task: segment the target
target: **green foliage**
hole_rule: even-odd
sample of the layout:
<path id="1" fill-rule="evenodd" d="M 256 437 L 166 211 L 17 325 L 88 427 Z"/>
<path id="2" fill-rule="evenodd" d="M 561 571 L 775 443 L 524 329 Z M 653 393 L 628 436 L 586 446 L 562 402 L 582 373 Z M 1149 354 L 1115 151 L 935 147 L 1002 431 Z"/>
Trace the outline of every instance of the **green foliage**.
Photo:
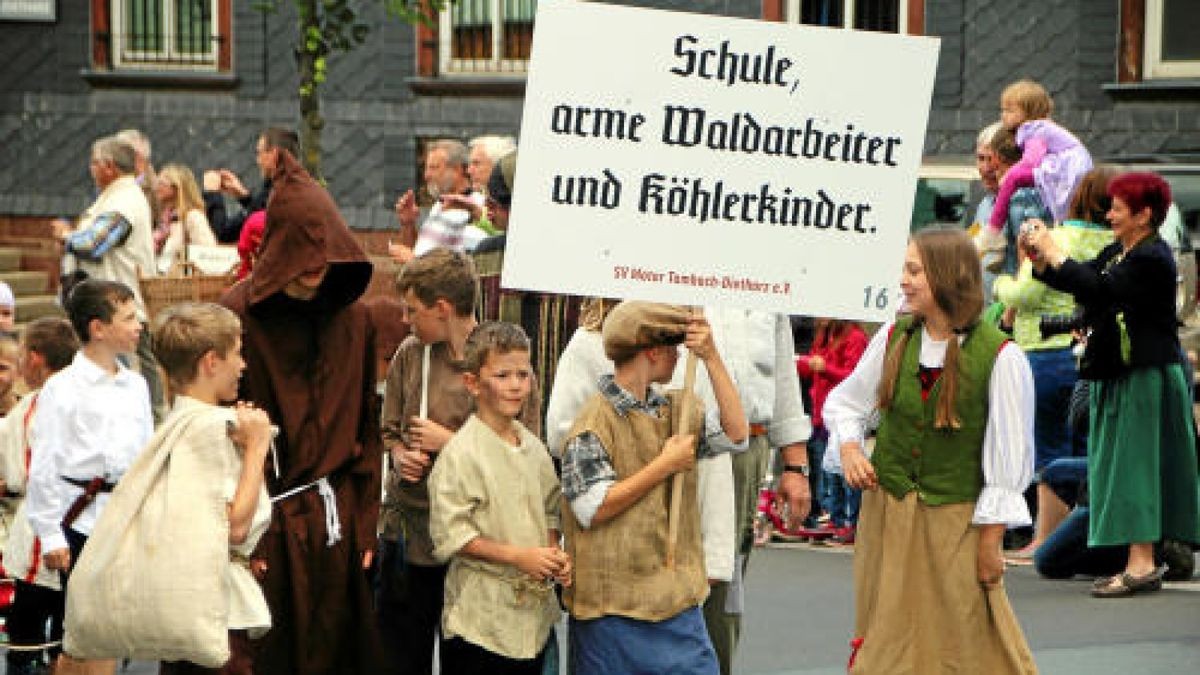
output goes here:
<path id="1" fill-rule="evenodd" d="M 349 51 L 366 42 L 372 27 L 361 19 L 366 5 L 373 4 L 382 6 L 389 16 L 410 24 L 421 23 L 427 25 L 433 25 L 439 12 L 454 1 L 450 0 L 292 0 L 299 14 L 301 34 L 298 47 L 298 57 L 309 56 L 323 57 L 337 51 Z M 288 0 L 259 0 L 253 5 L 256 9 L 268 13 L 276 13 L 281 3 Z"/>

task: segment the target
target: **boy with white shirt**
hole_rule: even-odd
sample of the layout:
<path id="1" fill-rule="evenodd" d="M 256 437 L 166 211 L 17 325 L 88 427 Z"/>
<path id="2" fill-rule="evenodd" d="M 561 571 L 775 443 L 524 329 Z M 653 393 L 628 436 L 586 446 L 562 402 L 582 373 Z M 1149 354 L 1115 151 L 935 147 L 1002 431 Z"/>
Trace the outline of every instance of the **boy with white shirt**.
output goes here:
<path id="1" fill-rule="evenodd" d="M 44 565 L 62 573 L 65 582 L 114 486 L 152 435 L 153 424 L 148 387 L 142 376 L 121 364 L 117 357 L 136 350 L 142 328 L 131 288 L 117 282 L 89 279 L 75 286 L 67 300 L 67 314 L 83 345 L 70 365 L 46 381 L 39 397 L 39 414 L 35 417 L 31 442 L 32 453 L 26 506 L 29 521 L 42 544 Z"/>

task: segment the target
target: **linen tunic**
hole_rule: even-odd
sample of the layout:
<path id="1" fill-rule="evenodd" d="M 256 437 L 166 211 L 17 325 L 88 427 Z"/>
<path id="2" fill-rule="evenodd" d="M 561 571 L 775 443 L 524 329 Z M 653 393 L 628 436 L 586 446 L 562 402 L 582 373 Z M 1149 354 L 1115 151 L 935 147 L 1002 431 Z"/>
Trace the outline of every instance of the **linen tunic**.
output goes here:
<path id="1" fill-rule="evenodd" d="M 548 530 L 559 528 L 560 485 L 545 446 L 517 420 L 512 424 L 522 443 L 515 448 L 477 417 L 472 415 L 442 450 L 429 478 L 430 527 L 436 559 L 450 562 L 445 583 L 442 629 L 446 638 L 458 636 L 489 651 L 514 659 L 533 659 L 540 652 L 561 612 L 551 586 L 511 566 L 486 561 L 460 554 L 461 548 L 477 537 L 520 547 L 543 547 L 549 544 Z"/>

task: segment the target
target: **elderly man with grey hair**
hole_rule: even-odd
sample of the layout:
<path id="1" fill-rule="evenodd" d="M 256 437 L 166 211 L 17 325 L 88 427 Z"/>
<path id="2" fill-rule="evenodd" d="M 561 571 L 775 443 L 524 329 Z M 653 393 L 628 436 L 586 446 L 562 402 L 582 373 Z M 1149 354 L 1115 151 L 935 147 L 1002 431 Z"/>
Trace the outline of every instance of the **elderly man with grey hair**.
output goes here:
<path id="1" fill-rule="evenodd" d="M 473 188 L 467 172 L 468 162 L 468 148 L 460 141 L 449 139 L 432 141 L 427 147 L 424 162 L 424 177 L 426 189 L 435 201 L 424 221 L 418 224 L 420 213 L 413 190 L 406 191 L 396 202 L 395 210 L 399 226 L 399 243 L 389 244 L 389 254 L 399 262 L 404 263 L 434 248 L 443 247 L 459 251 L 471 251 L 487 234 L 471 224 L 471 210 L 460 204 L 456 197 L 466 198 L 477 208 L 483 208 L 483 195 Z"/>
<path id="2" fill-rule="evenodd" d="M 150 206 L 136 180 L 136 152 L 129 144 L 114 136 L 107 136 L 93 142 L 90 159 L 90 172 L 100 195 L 73 223 L 60 219 L 53 222 L 54 233 L 64 246 L 63 283 L 64 298 L 72 285 L 86 277 L 121 282 L 132 289 L 139 319 L 145 324 L 149 318 L 139 288 L 139 272 L 154 273 L 155 264 Z M 137 351 L 138 361 L 137 368 L 146 379 L 157 419 L 165 410 L 163 388 L 157 364 L 150 349 L 149 331 L 143 330 Z"/>
<path id="3" fill-rule="evenodd" d="M 152 224 L 156 224 L 159 220 L 161 212 L 155 188 L 156 172 L 151 161 L 151 141 L 141 130 L 131 128 L 119 131 L 115 135 L 116 139 L 125 143 L 133 149 L 135 154 L 135 172 L 136 180 L 146 198 L 151 210 Z"/>
<path id="4" fill-rule="evenodd" d="M 995 122 L 980 130 L 976 140 L 975 162 L 985 193 L 977 206 L 971 228 L 972 233 L 977 233 L 987 226 L 994 204 L 999 185 L 999 162 L 992 145 L 994 139 L 1001 126 L 1000 122 Z M 984 290 L 986 304 L 992 304 L 992 285 L 996 275 L 988 271 L 985 264 L 984 273 L 985 277 Z M 988 259 L 989 252 L 981 250 L 981 258 Z"/>

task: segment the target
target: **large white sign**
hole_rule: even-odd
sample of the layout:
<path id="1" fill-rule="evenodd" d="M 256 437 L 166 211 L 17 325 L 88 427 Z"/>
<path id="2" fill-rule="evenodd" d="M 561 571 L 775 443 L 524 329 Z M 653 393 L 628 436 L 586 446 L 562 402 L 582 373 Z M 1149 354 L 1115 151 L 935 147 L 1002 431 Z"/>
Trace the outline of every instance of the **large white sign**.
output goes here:
<path id="1" fill-rule="evenodd" d="M 937 57 L 937 39 L 849 31 L 560 0 L 539 3 L 525 103 L 513 208 L 501 283 L 508 288 L 704 305 L 726 305 L 797 314 L 879 320 L 892 314 L 899 302 L 898 281 L 909 225 Z"/>

